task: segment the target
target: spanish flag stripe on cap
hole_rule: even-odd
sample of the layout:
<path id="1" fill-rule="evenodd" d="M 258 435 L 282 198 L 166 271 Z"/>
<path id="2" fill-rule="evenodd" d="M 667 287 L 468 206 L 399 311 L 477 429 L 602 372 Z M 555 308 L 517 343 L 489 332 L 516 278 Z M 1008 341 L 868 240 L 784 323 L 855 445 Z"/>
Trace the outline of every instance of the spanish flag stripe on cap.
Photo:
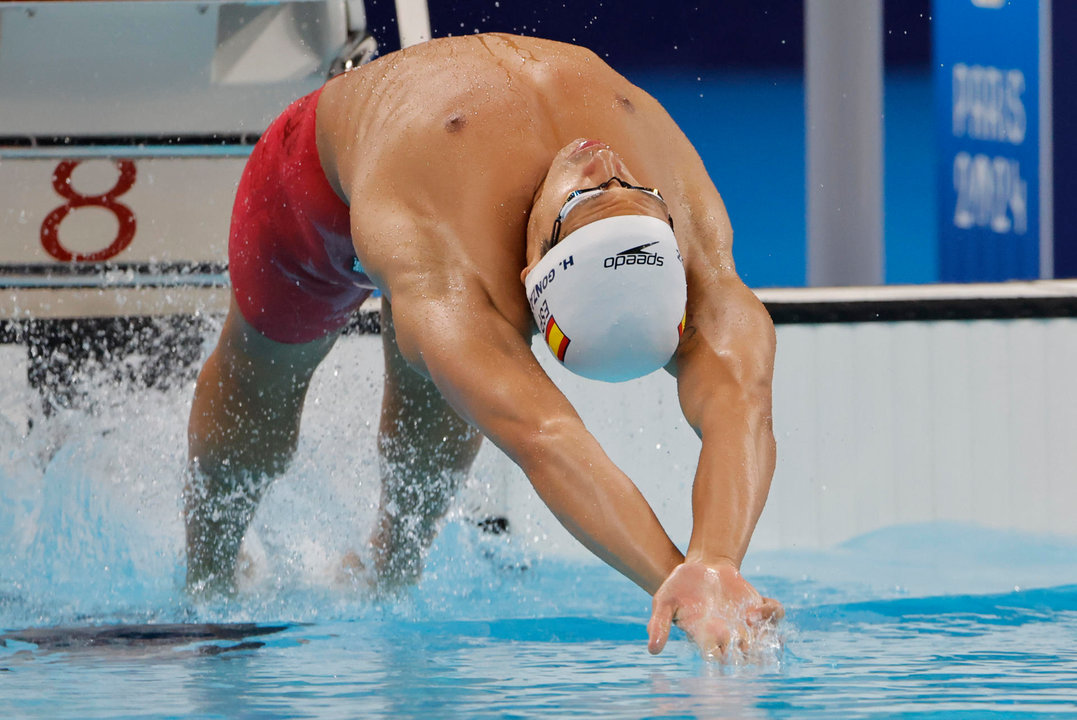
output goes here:
<path id="1" fill-rule="evenodd" d="M 682 335 L 685 327 L 686 321 L 686 310 L 683 316 L 682 314 L 682 318 L 678 326 L 678 336 Z"/>
<path id="2" fill-rule="evenodd" d="M 547 323 L 545 331 L 545 339 L 550 348 L 560 362 L 564 362 L 565 354 L 569 345 L 570 341 L 564 334 L 551 316 Z"/>

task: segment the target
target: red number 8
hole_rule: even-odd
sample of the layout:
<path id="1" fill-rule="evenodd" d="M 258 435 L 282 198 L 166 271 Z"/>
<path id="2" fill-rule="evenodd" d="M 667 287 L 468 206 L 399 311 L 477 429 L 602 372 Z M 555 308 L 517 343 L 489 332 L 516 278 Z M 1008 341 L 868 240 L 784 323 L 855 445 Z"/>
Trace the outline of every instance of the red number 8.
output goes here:
<path id="1" fill-rule="evenodd" d="M 107 192 L 97 195 L 82 195 L 71 187 L 71 174 L 81 161 L 65 160 L 58 165 L 52 177 L 52 184 L 57 193 L 69 201 L 55 209 L 46 216 L 41 227 L 41 243 L 47 253 L 59 261 L 99 262 L 116 256 L 131 244 L 136 230 L 136 221 L 131 208 L 115 200 L 133 187 L 136 176 L 135 164 L 129 160 L 115 160 L 120 173 L 115 185 Z M 114 214 L 119 224 L 118 232 L 112 243 L 102 250 L 86 254 L 72 253 L 59 242 L 58 227 L 73 209 L 92 206 L 105 208 Z"/>

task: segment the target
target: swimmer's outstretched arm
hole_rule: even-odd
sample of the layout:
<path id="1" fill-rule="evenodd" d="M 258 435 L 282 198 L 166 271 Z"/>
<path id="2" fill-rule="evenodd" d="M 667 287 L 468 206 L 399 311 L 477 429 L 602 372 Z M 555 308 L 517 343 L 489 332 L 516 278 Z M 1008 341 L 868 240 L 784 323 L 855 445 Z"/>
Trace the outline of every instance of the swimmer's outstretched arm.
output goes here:
<path id="1" fill-rule="evenodd" d="M 775 443 L 772 429 L 771 392 L 775 346 L 774 328 L 766 309 L 735 273 L 731 264 L 715 257 L 686 258 L 689 291 L 686 327 L 670 370 L 677 375 L 679 400 L 686 419 L 703 441 L 693 487 L 693 531 L 684 564 L 676 569 L 654 598 L 649 650 L 659 653 L 667 640 L 671 622 L 675 622 L 695 640 L 705 654 L 722 656 L 732 641 L 746 649 L 756 625 L 781 618 L 782 608 L 775 600 L 763 599 L 738 572 L 768 494 L 775 463 Z"/>
<path id="2" fill-rule="evenodd" d="M 653 595 L 683 558 L 636 487 L 610 460 L 569 403 L 543 371 L 532 354 L 529 342 L 494 308 L 481 288 L 456 287 L 440 298 L 428 291 L 409 293 L 394 292 L 393 305 L 398 347 L 413 367 L 428 374 L 457 412 L 477 427 L 523 469 L 538 494 L 564 526 L 592 552 Z"/>

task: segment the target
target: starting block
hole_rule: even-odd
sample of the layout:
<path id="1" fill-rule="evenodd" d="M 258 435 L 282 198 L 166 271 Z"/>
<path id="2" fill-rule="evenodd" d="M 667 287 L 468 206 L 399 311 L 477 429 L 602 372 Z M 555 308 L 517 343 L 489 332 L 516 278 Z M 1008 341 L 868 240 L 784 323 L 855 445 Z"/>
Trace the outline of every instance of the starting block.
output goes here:
<path id="1" fill-rule="evenodd" d="M 297 0 L 258 2 L 166 0 L 155 2 L 5 2 L 0 5 L 0 343 L 26 343 L 30 351 L 30 383 L 59 394 L 70 367 L 59 373 L 51 364 L 123 352 L 153 336 L 178 333 L 172 346 L 200 344 L 202 316 L 223 312 L 228 303 L 227 246 L 232 201 L 248 154 L 264 129 L 291 101 L 318 88 L 328 77 L 374 57 L 377 42 L 367 33 L 363 0 Z M 184 365 L 198 356 L 197 349 L 176 355 Z"/>

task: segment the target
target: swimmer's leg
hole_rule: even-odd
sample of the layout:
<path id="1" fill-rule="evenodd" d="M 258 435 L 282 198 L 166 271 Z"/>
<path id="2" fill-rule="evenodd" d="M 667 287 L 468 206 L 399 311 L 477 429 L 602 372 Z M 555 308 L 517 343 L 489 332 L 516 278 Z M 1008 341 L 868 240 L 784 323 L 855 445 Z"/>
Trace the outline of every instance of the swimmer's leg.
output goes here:
<path id="1" fill-rule="evenodd" d="M 400 353 L 396 343 L 391 308 L 383 298 L 381 323 L 386 372 L 378 445 L 381 462 L 382 490 L 379 520 L 373 540 L 376 564 L 381 584 L 388 586 L 417 581 L 422 569 L 423 554 L 436 536 L 438 522 L 446 512 L 456 490 L 466 475 L 481 446 L 482 434 L 457 415 L 431 381 L 410 368 Z"/>
<path id="2" fill-rule="evenodd" d="M 269 340 L 245 321 L 233 299 L 217 346 L 202 369 L 197 382 L 188 429 L 189 455 L 188 480 L 185 490 L 185 504 L 188 589 L 197 592 L 227 592 L 232 589 L 238 548 L 256 507 L 270 479 L 284 470 L 296 449 L 303 403 L 313 372 L 332 347 L 339 332 L 308 343 L 284 344 Z"/>

